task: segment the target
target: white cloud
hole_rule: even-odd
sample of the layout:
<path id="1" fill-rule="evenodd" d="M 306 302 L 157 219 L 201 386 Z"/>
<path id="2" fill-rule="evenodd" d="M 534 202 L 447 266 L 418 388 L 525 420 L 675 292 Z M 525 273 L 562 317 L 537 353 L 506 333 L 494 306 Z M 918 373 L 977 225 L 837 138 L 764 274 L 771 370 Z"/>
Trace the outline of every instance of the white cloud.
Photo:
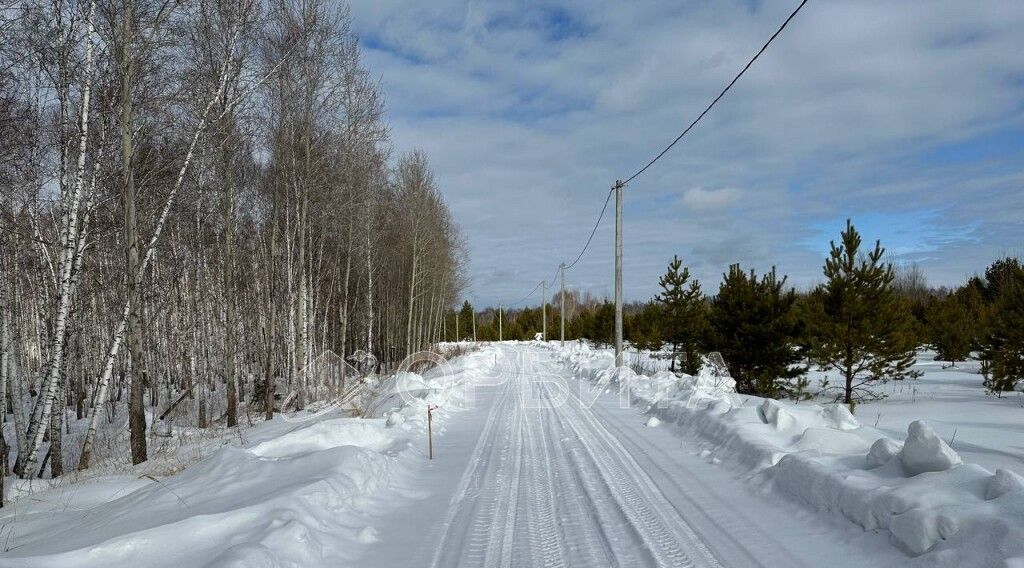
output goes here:
<path id="1" fill-rule="evenodd" d="M 798 284 L 818 279 L 826 242 L 813 251 L 804 244 L 821 233 L 818 221 L 884 211 L 935 210 L 934 230 L 978 224 L 974 240 L 945 240 L 922 266 L 940 284 L 977 270 L 1003 251 L 1020 249 L 1024 240 L 1021 163 L 1024 143 L 1009 155 L 957 164 L 927 157 L 931 150 L 1009 131 L 1024 141 L 1024 12 L 1017 1 L 974 3 L 957 0 L 839 0 L 808 4 L 775 44 L 693 132 L 626 191 L 626 296 L 640 299 L 653 293 L 658 273 L 675 252 L 694 265 L 702 279 L 716 281 L 730 261 L 765 269 L 775 264 Z M 577 255 L 611 182 L 635 171 L 677 134 L 753 54 L 793 7 L 794 2 L 727 0 L 705 3 L 538 0 L 518 2 L 443 0 L 353 0 L 356 31 L 372 39 L 366 63 L 383 80 L 396 150 L 421 147 L 429 154 L 459 222 L 469 237 L 476 296 L 491 303 L 524 293 L 558 264 Z M 601 292 L 610 278 L 611 233 L 609 224 L 598 232 L 591 252 L 568 279 Z M 554 39 L 542 23 L 554 9 L 572 30 L 583 30 Z"/>
<path id="2" fill-rule="evenodd" d="M 719 209 L 736 203 L 742 198 L 743 192 L 740 188 L 730 187 L 725 187 L 717 189 L 705 189 L 700 187 L 696 187 L 686 191 L 680 201 L 683 206 L 690 208 L 699 210 L 710 209 Z"/>

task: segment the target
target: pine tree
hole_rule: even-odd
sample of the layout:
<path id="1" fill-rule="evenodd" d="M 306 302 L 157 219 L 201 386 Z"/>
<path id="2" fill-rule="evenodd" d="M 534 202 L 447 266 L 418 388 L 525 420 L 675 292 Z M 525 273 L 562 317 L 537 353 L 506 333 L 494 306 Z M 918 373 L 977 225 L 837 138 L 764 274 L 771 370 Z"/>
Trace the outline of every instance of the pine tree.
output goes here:
<path id="1" fill-rule="evenodd" d="M 975 326 L 963 297 L 959 291 L 940 299 L 933 298 L 926 311 L 926 318 L 929 339 L 937 352 L 936 359 L 948 361 L 951 366 L 955 366 L 956 362 L 965 360 L 970 354 Z"/>
<path id="2" fill-rule="evenodd" d="M 792 289 L 784 290 L 786 277 L 778 278 L 775 269 L 759 278 L 752 269 L 747 274 L 735 263 L 724 276 L 719 292 L 712 302 L 709 319 L 713 332 L 714 346 L 723 356 L 732 376 L 736 379 L 738 392 L 774 398 L 802 386 L 791 381 L 806 373 L 806 369 L 797 365 L 800 357 L 792 342 L 799 332 L 799 322 L 792 310 L 797 296 Z"/>
<path id="3" fill-rule="evenodd" d="M 627 319 L 628 324 L 628 338 L 634 347 L 638 349 L 656 351 L 660 349 L 663 342 L 662 337 L 661 325 L 663 320 L 663 307 L 656 302 L 646 302 L 640 310 Z"/>
<path id="4" fill-rule="evenodd" d="M 1015 270 L 1008 272 L 1000 282 L 998 295 L 993 306 L 991 322 L 991 326 L 984 351 L 984 357 L 989 363 L 989 375 L 985 381 L 986 388 L 999 396 L 1004 392 L 1013 390 L 1019 381 L 1024 380 L 1024 270 L 1017 264 Z"/>
<path id="5" fill-rule="evenodd" d="M 472 338 L 474 311 L 472 306 L 467 299 L 464 303 L 458 315 L 459 325 L 459 332 L 461 337 L 457 338 L 457 341 L 461 341 L 465 338 Z"/>
<path id="6" fill-rule="evenodd" d="M 590 329 L 587 336 L 600 345 L 611 345 L 614 340 L 615 310 L 613 303 L 606 300 L 595 308 L 592 319 L 590 321 Z"/>
<path id="7" fill-rule="evenodd" d="M 905 301 L 896 294 L 893 285 L 893 265 L 882 262 L 884 250 L 878 241 L 866 256 L 861 256 L 862 238 L 848 219 L 839 245 L 832 241 L 830 254 L 824 265 L 824 274 L 828 281 L 813 292 L 807 322 L 811 344 L 810 357 L 823 367 L 837 370 L 843 380 L 839 399 L 851 406 L 858 400 L 883 396 L 870 389 L 873 385 L 892 379 L 897 380 L 919 376 L 919 372 L 912 370 L 916 347 L 913 335 L 913 318 Z"/>
<path id="8" fill-rule="evenodd" d="M 1005 257 L 994 262 L 985 270 L 985 279 L 984 290 L 985 298 L 988 303 L 993 304 L 997 302 L 1001 296 L 1002 290 L 1005 286 L 1013 283 L 1016 279 L 1024 270 L 1018 259 L 1010 257 Z"/>
<path id="9" fill-rule="evenodd" d="M 663 340 L 671 345 L 673 351 L 681 352 L 686 356 L 681 366 L 684 372 L 694 374 L 698 371 L 700 364 L 699 349 L 707 329 L 706 310 L 699 280 L 690 281 L 689 269 L 683 266 L 679 258 L 675 255 L 666 272 L 658 281 L 663 291 L 655 299 L 664 306 L 663 315 L 664 319 L 661 327 Z M 673 358 L 670 370 L 675 371 L 677 359 Z"/>

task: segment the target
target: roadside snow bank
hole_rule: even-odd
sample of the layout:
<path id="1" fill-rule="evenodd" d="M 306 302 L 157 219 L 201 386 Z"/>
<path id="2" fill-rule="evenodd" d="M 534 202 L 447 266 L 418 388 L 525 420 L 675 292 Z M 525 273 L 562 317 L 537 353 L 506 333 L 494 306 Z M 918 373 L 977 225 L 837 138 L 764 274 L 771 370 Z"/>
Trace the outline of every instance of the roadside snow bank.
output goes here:
<path id="1" fill-rule="evenodd" d="M 306 421 L 279 417 L 251 429 L 241 447 L 226 446 L 207 459 L 170 478 L 138 480 L 128 477 L 70 486 L 14 502 L 0 511 L 6 549 L 0 555 L 0 566 L 34 567 L 139 566 L 155 567 L 210 566 L 335 566 L 351 556 L 352 545 L 376 540 L 374 527 L 345 526 L 346 513 L 358 510 L 361 501 L 389 484 L 402 455 L 410 451 L 410 444 L 425 433 L 426 405 L 439 406 L 433 418 L 440 423 L 460 406 L 465 391 L 481 370 L 488 369 L 492 356 L 472 353 L 452 363 L 453 374 L 406 375 L 401 378 L 410 391 L 405 402 L 388 411 L 386 419 L 342 418 L 337 410 L 306 417 Z"/>
<path id="2" fill-rule="evenodd" d="M 613 369 L 613 357 L 606 351 L 591 350 L 586 344 L 575 343 L 555 353 L 577 376 L 597 383 L 628 387 L 632 401 L 662 423 L 672 423 L 700 441 L 707 454 L 753 473 L 755 478 L 814 509 L 837 512 L 867 530 L 888 529 L 894 543 L 915 557 L 913 562 L 930 566 L 995 566 L 1024 561 L 1024 478 L 1002 469 L 994 474 L 978 465 L 963 463 L 959 455 L 921 420 L 911 424 L 904 443 L 887 437 L 880 430 L 860 424 L 844 405 L 817 405 L 737 396 L 734 381 L 713 365 L 706 364 L 696 377 L 660 371 L 653 376 L 638 375 L 628 368 Z"/>

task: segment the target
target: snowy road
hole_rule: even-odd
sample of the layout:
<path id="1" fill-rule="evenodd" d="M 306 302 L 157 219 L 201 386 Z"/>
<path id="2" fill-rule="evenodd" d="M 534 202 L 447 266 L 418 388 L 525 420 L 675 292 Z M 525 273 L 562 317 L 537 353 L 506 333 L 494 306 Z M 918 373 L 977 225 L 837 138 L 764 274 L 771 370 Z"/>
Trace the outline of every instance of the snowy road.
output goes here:
<path id="1" fill-rule="evenodd" d="M 546 350 L 502 346 L 496 352 L 496 385 L 478 389 L 473 412 L 453 418 L 453 430 L 440 439 L 449 449 L 418 476 L 407 479 L 404 496 L 431 491 L 419 503 L 372 520 L 382 537 L 358 563 L 369 566 L 413 565 L 430 566 L 814 566 L 827 556 L 831 566 L 895 565 L 905 559 L 878 536 L 834 524 L 754 493 L 723 470 L 700 458 L 666 428 L 646 428 L 638 410 L 618 408 L 617 393 L 601 394 L 593 405 L 590 396 Z"/>

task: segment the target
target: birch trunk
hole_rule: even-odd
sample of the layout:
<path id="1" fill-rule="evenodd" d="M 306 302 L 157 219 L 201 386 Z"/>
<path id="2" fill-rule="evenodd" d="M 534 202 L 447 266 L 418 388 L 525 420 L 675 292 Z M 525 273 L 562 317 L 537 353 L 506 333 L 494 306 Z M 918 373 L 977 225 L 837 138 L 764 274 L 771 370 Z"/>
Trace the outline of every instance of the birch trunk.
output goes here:
<path id="1" fill-rule="evenodd" d="M 230 66 L 230 59 L 226 58 L 221 70 L 220 84 L 217 92 L 207 104 L 200 118 L 199 125 L 195 131 L 174 185 L 166 199 L 142 260 L 138 272 L 143 273 L 153 257 L 155 246 L 163 231 L 175 198 L 182 185 L 195 153 L 195 149 L 205 129 L 209 115 L 224 90 Z M 83 449 L 77 469 L 83 470 L 89 467 L 95 434 L 101 410 L 107 395 L 114 364 L 124 340 L 131 307 L 131 298 L 127 298 L 120 321 L 112 337 L 98 383 L 98 394 L 92 417 L 83 442 Z M 233 52 L 234 40 L 230 48 Z"/>
<path id="2" fill-rule="evenodd" d="M 66 331 L 71 304 L 72 281 L 79 226 L 78 215 L 83 191 L 89 135 L 89 118 L 93 57 L 93 39 L 96 4 L 92 1 L 87 19 L 86 52 L 86 64 L 80 115 L 80 134 L 76 176 L 71 194 L 67 200 L 62 229 L 58 303 L 47 375 L 40 388 L 40 414 L 29 426 L 29 444 L 24 455 L 19 453 L 16 471 L 19 475 L 31 477 L 34 473 L 36 455 L 45 435 L 46 426 L 49 422 L 56 389 L 62 369 Z"/>

